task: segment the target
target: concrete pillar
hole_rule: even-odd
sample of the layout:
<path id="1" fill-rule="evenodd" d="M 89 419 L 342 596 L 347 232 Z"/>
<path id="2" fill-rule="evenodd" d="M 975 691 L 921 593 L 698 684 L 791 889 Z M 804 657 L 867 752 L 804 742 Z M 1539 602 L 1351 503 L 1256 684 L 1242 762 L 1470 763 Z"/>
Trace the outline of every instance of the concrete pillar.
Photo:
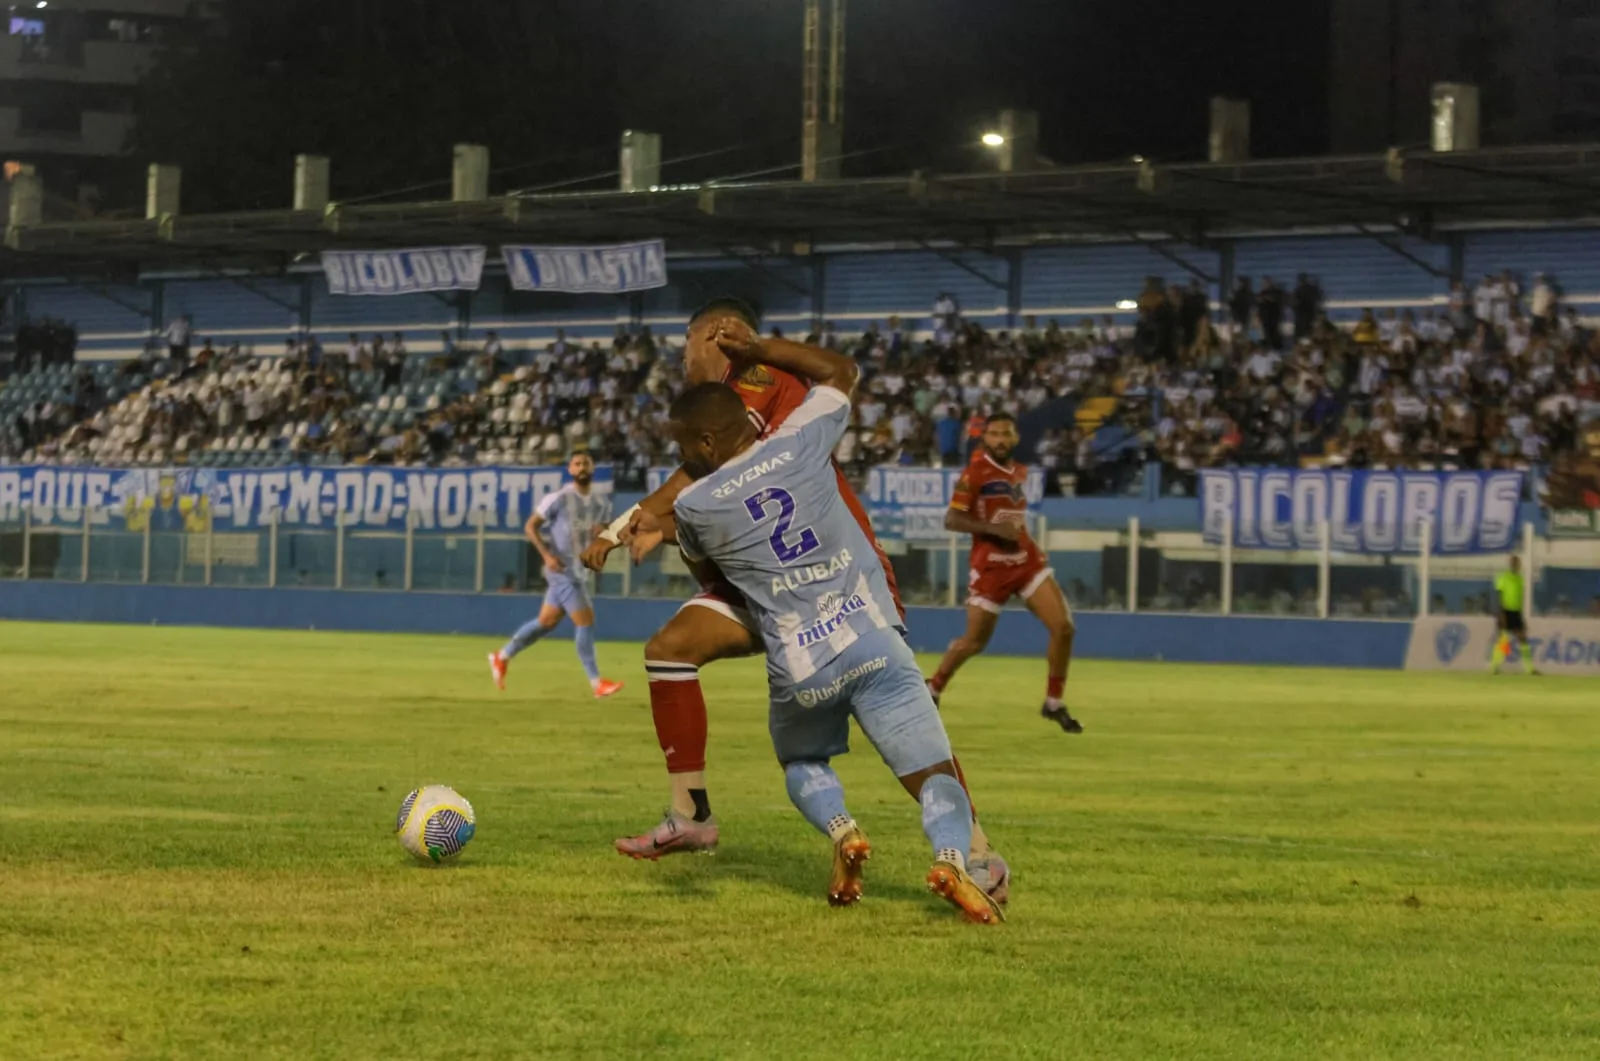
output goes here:
<path id="1" fill-rule="evenodd" d="M 482 201 L 488 199 L 489 167 L 489 150 L 486 146 L 470 144 L 458 144 L 454 146 L 452 200 L 458 202 Z"/>
<path id="2" fill-rule="evenodd" d="M 1009 109 L 1001 111 L 998 131 L 1004 140 L 997 149 L 999 169 L 1003 172 L 1029 172 L 1039 168 L 1038 156 L 1039 118 L 1036 111 Z"/>
<path id="3" fill-rule="evenodd" d="M 11 228 L 19 228 L 41 224 L 43 218 L 43 186 L 34 166 L 23 163 L 10 179 L 8 223 Z"/>
<path id="4" fill-rule="evenodd" d="M 299 154 L 295 160 L 294 191 L 294 209 L 298 211 L 313 211 L 320 213 L 325 212 L 330 200 L 330 159 L 325 156 Z"/>
<path id="5" fill-rule="evenodd" d="M 148 168 L 147 178 L 146 219 L 155 219 L 178 214 L 180 210 L 181 167 L 176 165 L 152 163 Z"/>
<path id="6" fill-rule="evenodd" d="M 1432 106 L 1431 147 L 1436 152 L 1475 150 L 1480 146 L 1480 97 L 1478 87 L 1473 84 L 1442 82 L 1432 85 Z"/>
<path id="7" fill-rule="evenodd" d="M 1247 161 L 1250 157 L 1250 132 L 1251 106 L 1249 101 L 1216 96 L 1210 99 L 1210 127 L 1208 151 L 1209 162 L 1218 163 L 1234 163 Z"/>
<path id="8" fill-rule="evenodd" d="M 659 134 L 630 130 L 622 133 L 620 148 L 620 189 L 625 192 L 646 191 L 661 184 L 661 138 Z"/>

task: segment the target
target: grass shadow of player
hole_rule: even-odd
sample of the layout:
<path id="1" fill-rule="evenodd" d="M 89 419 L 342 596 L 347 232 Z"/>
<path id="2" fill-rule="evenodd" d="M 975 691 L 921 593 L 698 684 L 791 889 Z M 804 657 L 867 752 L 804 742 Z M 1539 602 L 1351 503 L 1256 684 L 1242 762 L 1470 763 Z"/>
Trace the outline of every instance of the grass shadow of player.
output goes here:
<path id="1" fill-rule="evenodd" d="M 714 862 L 714 878 L 735 877 L 771 886 L 810 899 L 825 899 L 831 864 L 828 846 L 820 844 L 814 848 L 723 846 L 709 861 Z M 926 890 L 909 881 L 898 881 L 874 874 L 870 861 L 865 876 L 865 889 L 868 897 L 901 900 L 914 900 L 926 897 Z M 687 894 L 698 894 L 709 876 L 693 881 L 681 881 Z"/>

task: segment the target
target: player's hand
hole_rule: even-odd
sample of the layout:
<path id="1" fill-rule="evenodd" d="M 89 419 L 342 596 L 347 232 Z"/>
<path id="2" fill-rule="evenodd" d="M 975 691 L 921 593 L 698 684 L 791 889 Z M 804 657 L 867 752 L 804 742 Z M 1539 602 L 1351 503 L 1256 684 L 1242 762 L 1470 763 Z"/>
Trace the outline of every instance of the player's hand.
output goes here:
<path id="1" fill-rule="evenodd" d="M 580 559 L 584 566 L 598 573 L 602 571 L 611 550 L 617 547 L 607 540 L 598 538 L 588 545 L 580 555 Z"/>
<path id="2" fill-rule="evenodd" d="M 990 524 L 988 532 L 993 536 L 1009 542 L 1016 542 L 1022 539 L 1025 532 L 1023 527 L 1020 523 L 1013 521 L 1003 521 Z"/>
<path id="3" fill-rule="evenodd" d="M 629 543 L 630 554 L 634 563 L 639 564 L 665 540 L 665 529 L 658 517 L 650 512 L 640 509 L 629 524 Z"/>
<path id="4" fill-rule="evenodd" d="M 761 340 L 756 331 L 743 321 L 730 318 L 719 325 L 713 340 L 725 356 L 736 365 L 746 365 L 760 361 L 762 353 Z"/>
<path id="5" fill-rule="evenodd" d="M 553 555 L 549 555 L 544 558 L 544 569 L 547 574 L 561 574 L 565 572 L 565 565 L 561 558 Z"/>

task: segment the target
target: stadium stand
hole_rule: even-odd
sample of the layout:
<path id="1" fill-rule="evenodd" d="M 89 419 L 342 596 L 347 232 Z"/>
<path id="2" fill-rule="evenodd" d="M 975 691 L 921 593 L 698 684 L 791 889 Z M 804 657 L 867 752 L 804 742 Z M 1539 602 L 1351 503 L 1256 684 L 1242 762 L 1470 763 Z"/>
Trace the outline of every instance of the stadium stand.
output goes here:
<path id="1" fill-rule="evenodd" d="M 1032 435 L 1037 457 L 1080 493 L 1125 489 L 1148 462 L 1160 462 L 1173 489 L 1189 489 L 1197 467 L 1230 463 L 1429 467 L 1503 467 L 1544 461 L 1585 446 L 1582 423 L 1596 413 L 1600 369 L 1590 333 L 1547 283 L 1538 280 L 1526 299 L 1499 279 L 1458 294 L 1445 314 L 1386 311 L 1339 330 L 1315 307 L 1315 325 L 1291 345 L 1286 324 L 1256 309 L 1239 323 L 1228 310 L 1185 317 L 1184 292 L 1174 288 L 1145 305 L 1131 330 L 1107 321 L 992 331 L 965 319 L 921 341 L 895 322 L 845 339 L 833 328 L 810 339 L 851 348 L 866 370 L 866 393 L 840 459 L 858 469 L 883 462 L 931 466 L 964 459 L 970 418 L 1001 408 L 1021 417 L 1066 398 L 1071 406 Z M 647 331 L 618 334 L 609 349 L 557 340 L 540 349 L 509 352 L 491 336 L 486 349 L 407 353 L 402 337 L 355 339 L 330 356 L 317 340 L 289 341 L 284 355 L 256 356 L 207 343 L 187 366 L 149 353 L 133 362 L 35 366 L 0 391 L 0 412 L 8 422 L 0 454 L 26 462 L 229 465 L 344 462 L 482 464 L 548 461 L 579 444 L 638 473 L 661 458 L 660 417 L 682 372 L 679 350 L 658 346 Z"/>

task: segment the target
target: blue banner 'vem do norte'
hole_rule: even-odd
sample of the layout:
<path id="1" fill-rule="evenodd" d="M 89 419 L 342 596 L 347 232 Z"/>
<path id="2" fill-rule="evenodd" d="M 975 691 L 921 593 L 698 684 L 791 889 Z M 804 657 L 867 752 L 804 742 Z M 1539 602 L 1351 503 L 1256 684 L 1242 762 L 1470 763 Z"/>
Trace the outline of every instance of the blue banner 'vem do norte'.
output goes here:
<path id="1" fill-rule="evenodd" d="M 334 529 L 336 519 L 349 529 L 404 531 L 409 523 L 416 531 L 476 531 L 480 517 L 487 531 L 518 532 L 541 498 L 563 485 L 566 473 L 562 467 L 429 469 L 332 467 L 235 470 L 211 469 L 113 469 L 86 467 L 0 466 L 0 522 L 20 522 L 24 509 L 35 526 L 81 526 L 86 519 L 94 526 L 180 531 L 259 529 L 275 522 L 288 529 Z M 595 469 L 595 489 L 605 493 L 612 489 L 612 468 L 603 464 Z"/>
<path id="2" fill-rule="evenodd" d="M 1244 548 L 1319 549 L 1323 523 L 1327 523 L 1331 550 L 1352 553 L 1413 553 L 1421 551 L 1427 532 L 1433 553 L 1464 554 L 1507 551 L 1516 546 L 1524 475 L 1520 472 L 1411 472 L 1258 468 L 1201 471 L 1199 494 L 1205 541 L 1218 545 L 1231 525 L 1233 546 Z"/>

